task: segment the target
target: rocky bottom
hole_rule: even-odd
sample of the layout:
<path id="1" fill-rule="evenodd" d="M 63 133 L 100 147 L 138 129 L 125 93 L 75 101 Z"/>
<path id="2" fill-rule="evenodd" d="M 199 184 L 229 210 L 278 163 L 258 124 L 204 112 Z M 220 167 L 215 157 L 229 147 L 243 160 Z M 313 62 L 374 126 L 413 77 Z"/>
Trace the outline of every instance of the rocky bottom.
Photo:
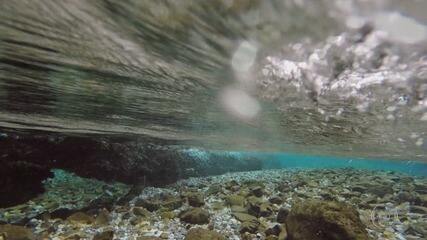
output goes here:
<path id="1" fill-rule="evenodd" d="M 45 213 L 29 219 L 25 226 L 6 224 L 0 225 L 0 240 L 17 239 L 93 239 L 97 240 L 120 239 L 154 240 L 159 239 L 215 240 L 226 239 L 290 239 L 294 240 L 393 239 L 427 239 L 427 177 L 415 177 L 393 172 L 372 171 L 348 169 L 303 170 L 297 169 L 284 169 L 234 173 L 217 176 L 187 179 L 163 188 L 146 187 L 132 200 L 106 207 L 95 207 L 67 213 L 62 215 Z"/>

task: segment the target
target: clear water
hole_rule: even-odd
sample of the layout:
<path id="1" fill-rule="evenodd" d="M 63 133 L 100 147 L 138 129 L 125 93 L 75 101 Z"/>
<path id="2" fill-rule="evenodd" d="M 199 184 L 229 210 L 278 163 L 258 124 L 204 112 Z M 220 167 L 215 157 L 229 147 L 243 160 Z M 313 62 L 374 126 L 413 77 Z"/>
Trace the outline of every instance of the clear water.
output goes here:
<path id="1" fill-rule="evenodd" d="M 415 161 L 395 161 L 374 159 L 346 158 L 318 156 L 312 156 L 293 154 L 267 154 L 260 157 L 266 159 L 265 167 L 268 168 L 269 166 L 274 167 L 278 165 L 283 168 L 322 168 L 326 169 L 333 168 L 350 168 L 372 170 L 394 171 L 408 174 L 414 176 L 427 176 L 427 164 Z"/>
<path id="2" fill-rule="evenodd" d="M 212 3 L 192 1 L 186 3 L 141 1 L 126 1 L 78 2 L 21 1 L 17 3 L 8 1 L 1 2 L 0 91 L 0 125 L 9 128 L 80 134 L 147 136 L 180 141 L 186 145 L 206 147 L 212 149 L 277 151 L 309 154 L 407 160 L 426 160 L 426 154 L 426 32 L 425 1 L 407 1 L 381 0 L 372 5 L 364 1 L 216 1 Z"/>

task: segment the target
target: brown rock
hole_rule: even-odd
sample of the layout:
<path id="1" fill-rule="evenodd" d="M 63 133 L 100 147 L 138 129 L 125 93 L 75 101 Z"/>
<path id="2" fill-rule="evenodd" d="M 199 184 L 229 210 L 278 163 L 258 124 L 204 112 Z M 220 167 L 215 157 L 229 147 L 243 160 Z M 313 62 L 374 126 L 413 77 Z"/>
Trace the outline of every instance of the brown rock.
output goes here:
<path id="1" fill-rule="evenodd" d="M 256 234 L 248 233 L 250 232 L 244 232 L 246 233 L 242 233 L 240 237 L 241 237 L 241 240 L 252 240 L 257 239 L 257 238 Z"/>
<path id="2" fill-rule="evenodd" d="M 251 194 L 257 197 L 262 197 L 262 196 L 264 193 L 264 191 L 262 187 L 261 186 L 258 186 L 251 188 Z"/>
<path id="3" fill-rule="evenodd" d="M 365 192 L 370 193 L 374 195 L 376 195 L 380 197 L 384 197 L 387 194 L 393 194 L 393 186 L 391 183 L 387 182 L 382 182 L 373 181 L 369 182 L 363 182 L 363 186 L 365 187 Z"/>
<path id="4" fill-rule="evenodd" d="M 247 206 L 248 210 L 248 213 L 258 217 L 266 217 L 270 216 L 273 212 L 273 209 L 270 203 L 268 202 L 263 202 L 262 199 L 254 197 L 249 197 L 247 201 L 248 202 Z"/>
<path id="5" fill-rule="evenodd" d="M 223 207 L 225 207 L 223 202 L 215 201 L 217 202 L 213 202 L 211 206 L 213 210 L 221 210 L 225 208 Z"/>
<path id="6" fill-rule="evenodd" d="M 278 196 L 274 196 L 270 198 L 269 197 L 269 202 L 274 204 L 278 204 L 278 205 L 283 203 L 284 202 L 282 198 Z"/>
<path id="7" fill-rule="evenodd" d="M 267 236 L 273 235 L 278 236 L 280 234 L 282 226 L 278 224 L 277 223 L 274 227 L 268 228 L 266 229 L 265 234 Z"/>
<path id="8" fill-rule="evenodd" d="M 235 218 L 241 222 L 252 221 L 257 220 L 257 218 L 253 216 L 246 213 L 238 212 L 233 212 L 232 214 Z"/>
<path id="9" fill-rule="evenodd" d="M 91 224 L 95 222 L 95 219 L 91 216 L 85 213 L 81 212 L 76 212 L 68 217 L 67 220 L 71 222 L 76 222 L 84 224 Z"/>
<path id="10" fill-rule="evenodd" d="M 64 240 L 79 240 L 83 238 L 79 235 L 81 234 L 75 233 L 72 234 L 65 237 L 64 236 Z M 46 236 L 46 239 L 48 239 L 48 236 Z M 44 237 L 43 239 L 45 239 Z"/>
<path id="11" fill-rule="evenodd" d="M 108 225 L 109 221 L 110 223 L 110 218 L 108 210 L 104 209 L 100 211 L 95 220 L 95 223 L 98 225 Z"/>
<path id="12" fill-rule="evenodd" d="M 216 194 L 222 191 L 222 187 L 219 185 L 213 185 L 211 186 L 210 186 L 206 192 L 207 195 L 211 195 Z"/>
<path id="13" fill-rule="evenodd" d="M 178 198 L 173 198 L 171 199 L 166 200 L 168 201 L 163 201 L 161 205 L 161 207 L 166 209 L 169 210 L 173 210 L 178 208 L 182 206 L 182 200 Z"/>
<path id="14" fill-rule="evenodd" d="M 112 230 L 107 230 L 96 234 L 93 238 L 93 240 L 112 240 L 114 237 L 114 231 Z"/>
<path id="15" fill-rule="evenodd" d="M 162 219 L 169 220 L 175 218 L 175 216 L 176 216 L 174 212 L 170 211 L 164 211 L 166 212 L 162 212 L 160 215 Z"/>
<path id="16" fill-rule="evenodd" d="M 138 240 L 161 240 L 163 239 L 159 237 L 147 236 L 141 236 L 136 239 Z"/>
<path id="17" fill-rule="evenodd" d="M 278 240 L 278 237 L 274 235 L 270 235 L 266 237 L 265 240 Z"/>
<path id="18" fill-rule="evenodd" d="M 420 194 L 418 197 L 416 203 L 417 201 L 417 204 L 427 207 L 427 194 Z"/>
<path id="19" fill-rule="evenodd" d="M 420 214 L 427 215 L 427 207 L 420 206 L 414 205 L 410 207 L 410 211 L 414 213 L 418 213 Z"/>
<path id="20" fill-rule="evenodd" d="M 22 226 L 12 225 L 7 224 L 5 225 L 0 225 L 0 236 L 3 236 L 5 240 L 34 240 L 35 238 L 31 230 L 27 228 Z"/>
<path id="21" fill-rule="evenodd" d="M 255 221 L 246 221 L 242 223 L 239 231 L 241 234 L 246 233 L 256 233 L 260 224 L 258 220 L 253 220 Z"/>
<path id="22" fill-rule="evenodd" d="M 210 217 L 209 212 L 203 209 L 199 208 L 194 208 L 187 210 L 180 213 L 179 216 L 180 220 L 188 223 L 195 224 L 205 224 L 209 223 L 209 219 Z"/>
<path id="23" fill-rule="evenodd" d="M 245 198 L 244 197 L 240 195 L 233 194 L 226 197 L 226 203 L 231 206 L 244 206 L 245 200 Z"/>
<path id="24" fill-rule="evenodd" d="M 359 217 L 358 211 L 350 205 L 339 202 L 335 202 L 315 200 L 308 200 L 301 202 L 295 202 L 292 207 L 290 212 L 286 219 L 286 227 L 290 238 L 294 240 L 304 240 L 308 239 L 313 240 L 365 240 L 369 239 L 366 229 Z"/>
<path id="25" fill-rule="evenodd" d="M 280 208 L 277 215 L 277 222 L 281 223 L 285 223 L 287 217 L 289 213 L 289 210 L 285 208 Z"/>
<path id="26" fill-rule="evenodd" d="M 409 202 L 415 202 L 417 199 L 417 195 L 412 192 L 402 191 L 395 196 L 396 201 L 400 204 L 400 203 Z"/>
<path id="27" fill-rule="evenodd" d="M 201 228 L 193 228 L 189 230 L 185 238 L 185 240 L 225 240 L 225 239 L 222 235 L 215 231 L 203 229 Z"/>
<path id="28" fill-rule="evenodd" d="M 202 195 L 198 193 L 192 193 L 187 196 L 187 199 L 190 206 L 196 207 L 200 207 L 204 205 L 205 204 L 204 199 Z"/>
<path id="29" fill-rule="evenodd" d="M 173 210 L 178 208 L 182 206 L 182 201 L 180 198 L 173 196 L 168 196 L 163 199 L 155 199 L 157 198 L 149 199 L 139 199 L 135 202 L 135 206 L 139 207 L 143 207 L 152 212 L 157 210 L 161 208 L 169 210 Z"/>
<path id="30" fill-rule="evenodd" d="M 151 213 L 146 209 L 142 207 L 134 207 L 132 210 L 133 214 L 140 217 L 147 217 L 151 215 Z"/>
<path id="31" fill-rule="evenodd" d="M 286 240 L 288 239 L 288 235 L 287 231 L 286 226 L 282 225 L 282 227 L 278 237 L 278 240 Z"/>

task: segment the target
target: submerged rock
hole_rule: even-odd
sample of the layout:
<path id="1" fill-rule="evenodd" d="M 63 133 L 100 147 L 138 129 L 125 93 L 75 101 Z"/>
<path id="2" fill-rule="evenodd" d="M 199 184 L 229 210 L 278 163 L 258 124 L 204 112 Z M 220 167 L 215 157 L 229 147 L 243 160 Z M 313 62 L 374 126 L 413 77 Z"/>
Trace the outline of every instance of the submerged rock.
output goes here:
<path id="1" fill-rule="evenodd" d="M 199 193 L 192 193 L 188 195 L 187 198 L 189 205 L 195 207 L 200 207 L 204 205 L 204 200 L 203 196 Z"/>
<path id="2" fill-rule="evenodd" d="M 256 187 L 251 188 L 251 194 L 257 197 L 261 197 L 264 193 L 263 187 L 259 186 L 254 186 Z"/>
<path id="3" fill-rule="evenodd" d="M 231 206 L 231 208 L 230 208 L 233 213 L 247 213 L 247 209 L 243 207 L 239 206 Z"/>
<path id="4" fill-rule="evenodd" d="M 114 231 L 112 230 L 107 230 L 96 234 L 93 238 L 93 240 L 112 240 L 114 237 Z"/>
<path id="5" fill-rule="evenodd" d="M 279 234 L 278 239 L 279 240 L 287 240 L 288 238 L 288 233 L 286 227 L 282 226 L 281 231 Z"/>
<path id="6" fill-rule="evenodd" d="M 182 205 L 182 201 L 180 198 L 172 196 L 168 196 L 163 199 L 159 199 L 155 198 L 151 199 L 138 199 L 135 204 L 135 205 L 139 207 L 143 207 L 150 211 L 155 211 L 161 208 L 169 210 L 173 210 L 178 208 Z"/>
<path id="7" fill-rule="evenodd" d="M 292 207 L 290 212 L 286 219 L 286 226 L 290 238 L 294 240 L 344 240 L 364 240 L 369 239 L 366 229 L 360 219 L 357 211 L 350 205 L 340 202 L 336 202 L 313 200 L 308 200 L 300 202 L 295 202 Z"/>
<path id="8" fill-rule="evenodd" d="M 215 231 L 208 230 L 201 228 L 193 228 L 189 230 L 185 238 L 185 240 L 225 240 L 225 239 L 222 235 Z"/>
<path id="9" fill-rule="evenodd" d="M 0 158 L 0 208 L 8 207 L 23 203 L 44 192 L 43 181 L 52 176 L 51 169 L 61 169 L 73 172 L 82 177 L 88 177 L 109 182 L 118 181 L 123 183 L 147 186 L 163 186 L 175 182 L 181 178 L 188 177 L 186 169 L 193 169 L 191 176 L 203 176 L 235 171 L 262 169 L 261 160 L 253 159 L 244 162 L 240 157 L 226 156 L 205 151 L 206 161 L 202 161 L 172 146 L 176 141 L 141 136 L 139 137 L 111 136 L 95 137 L 84 134 L 71 136 L 67 134 L 37 131 L 19 132 L 12 131 L 7 133 L 8 137 L 1 139 Z"/>
<path id="10" fill-rule="evenodd" d="M 277 215 L 277 222 L 281 223 L 285 223 L 287 217 L 289 213 L 289 210 L 285 208 L 280 208 Z"/>
<path id="11" fill-rule="evenodd" d="M 163 239 L 159 237 L 149 236 L 141 236 L 136 239 L 138 240 L 161 240 Z"/>
<path id="12" fill-rule="evenodd" d="M 267 217 L 271 215 L 273 211 L 271 204 L 269 202 L 265 202 L 260 198 L 252 196 L 247 199 L 247 203 L 248 213 L 258 217 Z"/>
<path id="13" fill-rule="evenodd" d="M 230 195 L 226 197 L 226 201 L 228 205 L 233 206 L 243 206 L 245 202 L 245 198 L 243 196 L 234 194 L 232 195 Z"/>
<path id="14" fill-rule="evenodd" d="M 423 181 L 417 181 L 415 182 L 414 183 L 414 190 L 419 193 L 423 194 L 427 194 L 427 181 L 421 182 Z"/>
<path id="15" fill-rule="evenodd" d="M 371 193 L 371 194 L 379 196 L 379 197 L 383 197 L 387 194 L 393 194 L 393 187 L 392 183 L 388 182 L 381 182 L 373 180 L 374 181 L 366 181 L 358 184 L 362 185 L 363 186 L 359 186 L 358 192 L 365 193 Z"/>
<path id="16" fill-rule="evenodd" d="M 0 208 L 4 208 L 23 203 L 35 197 L 39 194 L 44 192 L 44 188 L 42 182 L 45 179 L 52 176 L 50 169 L 37 163 L 34 163 L 19 161 L 21 157 L 21 152 L 14 154 L 3 152 L 10 151 L 9 146 L 3 142 L 0 151 L 0 156 L 3 156 L 0 161 Z M 4 157 L 10 155 L 11 158 L 16 158 L 12 161 Z"/>
<path id="17" fill-rule="evenodd" d="M 36 239 L 31 230 L 27 228 L 22 226 L 12 225 L 7 224 L 5 225 L 0 225 L 0 237 L 2 237 L 3 236 L 5 240 L 34 240 Z"/>
<path id="18" fill-rule="evenodd" d="M 95 220 L 95 223 L 98 225 L 103 226 L 101 225 L 106 225 L 110 222 L 110 218 L 108 210 L 104 209 L 102 209 L 98 214 Z"/>
<path id="19" fill-rule="evenodd" d="M 76 212 L 68 217 L 67 220 L 71 222 L 76 222 L 84 224 L 91 224 L 95 222 L 95 219 L 91 216 L 85 213 L 81 212 Z"/>
<path id="20" fill-rule="evenodd" d="M 418 204 L 423 206 L 427 207 L 427 194 L 423 194 L 419 195 L 419 196 L 416 201 L 417 201 Z"/>
<path id="21" fill-rule="evenodd" d="M 240 228 L 239 231 L 241 234 L 246 233 L 256 233 L 260 224 L 258 220 L 254 220 L 250 221 L 246 221 L 242 223 Z"/>
<path id="22" fill-rule="evenodd" d="M 416 201 L 417 197 L 414 193 L 405 191 L 400 191 L 395 197 L 398 203 L 408 202 L 412 202 Z"/>
<path id="23" fill-rule="evenodd" d="M 279 205 L 283 203 L 284 201 L 281 197 L 277 196 L 273 196 L 269 198 L 269 202 L 273 204 L 277 204 Z"/>
<path id="24" fill-rule="evenodd" d="M 267 229 L 266 230 L 265 232 L 266 236 L 274 235 L 277 236 L 280 234 L 282 227 L 281 225 L 277 224 L 275 225 L 274 226 Z"/>
<path id="25" fill-rule="evenodd" d="M 252 221 L 258 220 L 257 219 L 257 218 L 249 214 L 241 212 L 232 212 L 233 216 L 241 222 Z"/>
<path id="26" fill-rule="evenodd" d="M 133 214 L 140 217 L 146 217 L 150 216 L 151 213 L 146 209 L 142 207 L 134 207 L 132 210 Z"/>
<path id="27" fill-rule="evenodd" d="M 180 220 L 188 223 L 195 224 L 205 224 L 209 223 L 210 216 L 209 212 L 203 209 L 199 208 L 194 208 L 181 212 L 179 216 Z"/>

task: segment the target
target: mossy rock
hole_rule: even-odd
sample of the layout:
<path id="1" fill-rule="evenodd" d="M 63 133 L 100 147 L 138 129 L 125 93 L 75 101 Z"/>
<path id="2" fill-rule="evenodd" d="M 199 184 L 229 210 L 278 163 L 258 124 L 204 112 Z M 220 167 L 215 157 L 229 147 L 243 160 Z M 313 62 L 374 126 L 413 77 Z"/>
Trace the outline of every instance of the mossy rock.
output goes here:
<path id="1" fill-rule="evenodd" d="M 159 237 L 147 236 L 141 236 L 136 239 L 138 240 L 161 240 L 163 239 Z"/>
<path id="2" fill-rule="evenodd" d="M 233 212 L 232 214 L 235 218 L 241 222 L 252 221 L 256 221 L 257 219 L 257 218 L 249 214 L 240 212 Z"/>
<path id="3" fill-rule="evenodd" d="M 273 210 L 272 205 L 268 202 L 264 202 L 263 199 L 253 196 L 247 198 L 247 204 L 246 206 L 248 210 L 248 213 L 258 217 L 262 217 L 260 216 L 266 217 L 270 216 L 273 212 Z"/>
<path id="4" fill-rule="evenodd" d="M 241 234 L 248 233 L 254 233 L 258 232 L 258 228 L 260 224 L 258 220 L 254 220 L 252 221 L 246 221 L 241 224 L 239 231 Z"/>
<path id="5" fill-rule="evenodd" d="M 239 183 L 237 181 L 233 180 L 232 180 L 229 182 L 225 183 L 225 188 L 229 190 L 233 189 L 234 187 L 239 186 Z"/>
<path id="6" fill-rule="evenodd" d="M 237 212 L 237 213 L 241 212 L 239 213 L 247 213 L 247 209 L 243 207 L 239 206 L 231 206 L 231 210 L 233 213 Z"/>
<path id="7" fill-rule="evenodd" d="M 132 210 L 132 211 L 135 216 L 144 217 L 149 217 L 151 214 L 148 210 L 142 207 L 134 207 Z"/>
<path id="8" fill-rule="evenodd" d="M 34 240 L 36 239 L 31 230 L 27 228 L 22 226 L 12 225 L 7 224 L 5 225 L 0 225 L 0 236 L 4 237 L 5 240 Z"/>
<path id="9" fill-rule="evenodd" d="M 182 201 L 180 198 L 176 197 L 169 197 L 165 199 L 143 199 L 139 200 L 134 204 L 139 207 L 143 207 L 152 212 L 153 211 L 159 210 L 161 208 L 169 210 L 173 210 L 178 208 L 182 206 Z"/>
<path id="10" fill-rule="evenodd" d="M 287 217 L 289 213 L 289 209 L 284 208 L 280 208 L 277 215 L 276 221 L 279 223 L 285 223 Z"/>
<path id="11" fill-rule="evenodd" d="M 162 212 L 160 215 L 162 219 L 169 220 L 175 218 L 176 214 L 174 212 L 170 211 L 164 211 L 166 212 Z"/>
<path id="12" fill-rule="evenodd" d="M 199 208 L 194 208 L 187 210 L 180 213 L 179 216 L 180 220 L 191 224 L 205 224 L 209 223 L 210 216 L 209 212 L 203 209 Z"/>
<path id="13" fill-rule="evenodd" d="M 75 222 L 83 224 L 91 224 L 95 222 L 95 218 L 83 212 L 78 212 L 74 213 L 68 217 L 67 216 L 67 220 L 71 222 Z"/>
<path id="14" fill-rule="evenodd" d="M 106 230 L 101 232 L 100 232 L 96 234 L 93 238 L 93 240 L 112 240 L 114 237 L 114 231 L 112 230 Z"/>
<path id="15" fill-rule="evenodd" d="M 313 200 L 308 200 L 304 201 L 293 203 L 291 210 L 286 219 L 286 226 L 290 238 L 294 240 L 304 240 L 308 239 L 313 240 L 340 240 L 344 239 L 349 240 L 365 240 L 369 239 L 366 229 L 362 222 L 356 209 L 350 205 L 340 202 Z"/>
<path id="16" fill-rule="evenodd" d="M 253 188 L 258 187 L 265 188 L 265 186 L 264 182 L 263 182 L 256 180 L 246 180 L 248 181 L 244 181 L 242 185 L 243 185 L 249 188 Z"/>
<path id="17" fill-rule="evenodd" d="M 278 240 L 278 237 L 274 235 L 270 235 L 266 237 L 265 240 Z"/>
<path id="18" fill-rule="evenodd" d="M 284 199 L 279 196 L 273 196 L 269 198 L 269 201 L 270 203 L 279 205 L 283 203 L 284 201 Z"/>
<path id="19" fill-rule="evenodd" d="M 192 193 L 187 195 L 188 204 L 193 207 L 200 207 L 204 205 L 205 204 L 203 195 L 199 193 Z"/>
<path id="20" fill-rule="evenodd" d="M 215 210 L 221 210 L 225 208 L 224 203 L 220 201 L 215 201 L 217 202 L 213 202 L 211 205 L 212 209 Z"/>
<path id="21" fill-rule="evenodd" d="M 233 194 L 226 197 L 226 203 L 231 206 L 244 206 L 245 202 L 245 197 L 235 194 Z"/>
<path id="22" fill-rule="evenodd" d="M 110 218 L 108 210 L 104 209 L 102 209 L 98 214 L 95 220 L 95 223 L 98 225 L 108 225 L 109 221 L 110 223 Z"/>
<path id="23" fill-rule="evenodd" d="M 210 186 L 206 192 L 207 195 L 213 195 L 221 192 L 222 191 L 222 187 L 219 185 L 215 185 L 217 184 Z"/>
<path id="24" fill-rule="evenodd" d="M 225 239 L 222 235 L 215 231 L 208 230 L 201 228 L 193 228 L 189 230 L 185 238 L 185 240 L 225 240 Z"/>
<path id="25" fill-rule="evenodd" d="M 264 188 L 260 186 L 254 186 L 256 187 L 251 187 L 250 189 L 250 193 L 255 196 L 258 197 L 262 197 L 264 194 Z"/>

